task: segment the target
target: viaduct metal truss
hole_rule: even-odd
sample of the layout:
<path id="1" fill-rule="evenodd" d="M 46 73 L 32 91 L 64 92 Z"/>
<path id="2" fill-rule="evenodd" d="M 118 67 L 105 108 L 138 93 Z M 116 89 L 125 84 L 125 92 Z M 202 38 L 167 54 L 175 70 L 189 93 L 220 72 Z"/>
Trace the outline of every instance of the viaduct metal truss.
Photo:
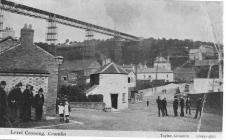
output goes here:
<path id="1" fill-rule="evenodd" d="M 36 18 L 43 19 L 48 21 L 50 19 L 54 19 L 55 22 L 65 25 L 81 29 L 86 30 L 91 30 L 94 32 L 106 35 L 115 37 L 115 36 L 126 40 L 137 41 L 141 40 L 140 39 L 140 38 L 135 36 L 124 33 L 114 30 L 96 25 L 92 24 L 86 22 L 71 18 L 60 15 L 53 13 L 45 11 L 35 8 L 20 4 L 5 0 L 0 0 L 0 8 L 1 8 L 6 11 L 13 13 L 19 14 Z"/>

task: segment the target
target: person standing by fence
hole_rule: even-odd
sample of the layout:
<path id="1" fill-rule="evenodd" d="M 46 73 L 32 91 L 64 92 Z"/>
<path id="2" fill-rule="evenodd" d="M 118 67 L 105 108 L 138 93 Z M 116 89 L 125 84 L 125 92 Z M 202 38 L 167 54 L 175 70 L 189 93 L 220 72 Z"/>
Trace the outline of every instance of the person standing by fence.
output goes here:
<path id="1" fill-rule="evenodd" d="M 190 97 L 187 97 L 186 101 L 185 105 L 186 103 L 186 115 L 188 112 L 191 116 L 191 102 Z"/>
<path id="2" fill-rule="evenodd" d="M 199 98 L 196 103 L 196 113 L 194 119 L 197 119 L 199 113 L 199 117 L 201 117 L 202 109 L 202 102 L 203 104 L 202 98 Z"/>
<path id="3" fill-rule="evenodd" d="M 178 116 L 178 111 L 177 113 L 178 107 L 178 103 L 179 105 L 177 97 L 174 97 L 173 105 L 174 115 L 175 117 Z"/>
<path id="4" fill-rule="evenodd" d="M 181 111 L 180 116 L 183 117 L 184 117 L 184 100 L 182 96 L 180 102 Z"/>

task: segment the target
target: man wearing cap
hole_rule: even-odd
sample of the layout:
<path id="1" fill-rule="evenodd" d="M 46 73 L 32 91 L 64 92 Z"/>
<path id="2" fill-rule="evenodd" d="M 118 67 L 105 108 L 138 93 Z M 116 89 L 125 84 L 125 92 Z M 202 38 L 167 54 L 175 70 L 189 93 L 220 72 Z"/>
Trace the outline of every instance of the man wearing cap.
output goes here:
<path id="1" fill-rule="evenodd" d="M 176 96 L 174 98 L 173 105 L 174 115 L 175 117 L 178 116 L 178 111 L 177 113 L 178 107 L 178 103 L 179 105 L 178 100 Z"/>
<path id="2" fill-rule="evenodd" d="M 36 112 L 35 110 L 36 117 L 36 120 L 39 121 L 41 120 L 43 111 L 44 97 L 43 93 L 43 89 L 41 87 L 38 92 L 39 93 L 35 95 L 35 99 L 34 99 Z"/>
<path id="3" fill-rule="evenodd" d="M 196 101 L 196 113 L 194 119 L 197 119 L 199 113 L 199 117 L 201 117 L 202 109 L 203 105 L 203 101 L 201 97 Z"/>
<path id="4" fill-rule="evenodd" d="M 13 123 L 16 122 L 17 122 L 21 121 L 22 117 L 22 94 L 21 90 L 22 84 L 21 82 L 19 83 L 16 85 L 15 84 L 15 88 L 14 88 L 10 91 L 8 96 L 8 100 L 10 111 L 10 118 Z"/>
<path id="5" fill-rule="evenodd" d="M 32 86 L 28 84 L 27 83 L 26 88 L 23 93 L 23 113 L 24 111 L 23 116 L 23 121 L 24 121 L 26 122 L 31 120 L 31 110 L 32 102 L 33 94 L 31 90 L 31 88 Z"/>
<path id="6" fill-rule="evenodd" d="M 181 111 L 180 116 L 183 117 L 184 117 L 184 98 L 182 96 L 180 102 Z"/>
<path id="7" fill-rule="evenodd" d="M 7 115 L 7 96 L 5 90 L 6 83 L 5 81 L 1 81 L 0 86 L 0 127 L 6 127 L 6 122 L 8 118 Z"/>
<path id="8" fill-rule="evenodd" d="M 156 101 L 158 109 L 158 115 L 160 118 L 160 114 L 161 112 L 163 117 L 164 115 L 164 114 L 162 106 L 162 101 L 160 97 L 159 95 Z"/>

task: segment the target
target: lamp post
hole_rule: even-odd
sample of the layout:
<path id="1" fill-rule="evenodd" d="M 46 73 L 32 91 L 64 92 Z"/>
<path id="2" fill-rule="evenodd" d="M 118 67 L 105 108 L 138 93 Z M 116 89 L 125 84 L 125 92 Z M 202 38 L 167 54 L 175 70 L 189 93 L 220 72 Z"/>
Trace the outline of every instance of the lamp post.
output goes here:
<path id="1" fill-rule="evenodd" d="M 60 74 L 60 67 L 63 62 L 64 57 L 60 56 L 56 56 L 55 59 L 58 66 L 58 78 L 57 91 L 57 97 L 61 96 L 60 95 L 60 91 L 59 93 L 60 87 L 60 81 L 61 83 Z"/>

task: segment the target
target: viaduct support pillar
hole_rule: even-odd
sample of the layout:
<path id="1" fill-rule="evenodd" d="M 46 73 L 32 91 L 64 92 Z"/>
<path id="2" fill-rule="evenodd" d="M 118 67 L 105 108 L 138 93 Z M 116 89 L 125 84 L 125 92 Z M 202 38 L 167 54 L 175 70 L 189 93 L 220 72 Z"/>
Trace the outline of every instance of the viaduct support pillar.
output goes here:
<path id="1" fill-rule="evenodd" d="M 55 16 L 49 16 L 48 24 L 47 29 L 46 40 L 48 44 L 54 44 L 55 46 L 57 39 L 57 28 L 55 20 Z"/>

